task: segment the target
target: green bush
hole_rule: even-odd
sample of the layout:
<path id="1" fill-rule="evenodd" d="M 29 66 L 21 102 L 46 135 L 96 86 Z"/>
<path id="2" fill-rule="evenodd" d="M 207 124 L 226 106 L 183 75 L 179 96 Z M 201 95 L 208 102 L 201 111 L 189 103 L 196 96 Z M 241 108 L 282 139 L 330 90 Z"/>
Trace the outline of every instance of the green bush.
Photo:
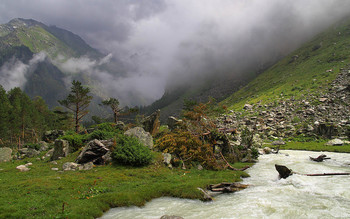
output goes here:
<path id="1" fill-rule="evenodd" d="M 65 140 L 67 140 L 68 141 L 70 146 L 71 146 L 72 151 L 74 152 L 80 149 L 84 144 L 84 135 L 81 135 L 74 133 L 66 135 L 65 135 L 59 138 Z"/>
<path id="2" fill-rule="evenodd" d="M 134 166 L 144 166 L 150 164 L 153 158 L 153 156 L 150 149 L 140 143 L 136 138 L 122 135 L 120 135 L 117 139 L 117 144 L 113 152 L 112 158 L 115 163 L 118 164 Z"/>
<path id="3" fill-rule="evenodd" d="M 28 143 L 24 145 L 24 147 L 33 149 L 38 150 L 40 149 L 40 145 L 35 143 Z"/>
<path id="4" fill-rule="evenodd" d="M 99 124 L 95 126 L 92 127 L 96 128 L 101 131 L 110 132 L 118 132 L 120 131 L 116 128 L 116 124 L 114 123 L 103 123 Z"/>
<path id="5" fill-rule="evenodd" d="M 99 130 L 96 130 L 94 131 L 93 132 L 89 134 L 85 137 L 86 141 L 89 141 L 94 139 L 103 140 L 107 140 L 112 138 L 118 134 L 115 132 Z"/>

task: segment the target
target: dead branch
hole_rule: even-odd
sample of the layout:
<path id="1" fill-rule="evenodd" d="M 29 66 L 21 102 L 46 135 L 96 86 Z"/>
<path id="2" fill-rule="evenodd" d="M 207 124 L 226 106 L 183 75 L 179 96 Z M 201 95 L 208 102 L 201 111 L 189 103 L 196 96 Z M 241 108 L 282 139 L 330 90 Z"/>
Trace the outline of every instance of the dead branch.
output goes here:
<path id="1" fill-rule="evenodd" d="M 240 169 L 235 168 L 230 165 L 224 157 L 222 153 L 220 151 L 220 154 L 222 158 L 226 164 L 226 168 L 227 167 L 232 170 L 237 171 L 243 171 L 249 168 L 251 166 L 246 166 Z"/>

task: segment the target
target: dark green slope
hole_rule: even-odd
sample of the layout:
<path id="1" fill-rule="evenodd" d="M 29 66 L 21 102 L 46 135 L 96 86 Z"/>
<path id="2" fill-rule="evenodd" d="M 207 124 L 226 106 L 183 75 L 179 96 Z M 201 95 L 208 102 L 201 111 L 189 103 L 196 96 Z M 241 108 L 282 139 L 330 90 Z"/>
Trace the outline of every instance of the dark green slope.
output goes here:
<path id="1" fill-rule="evenodd" d="M 36 67 L 28 72 L 26 76 L 27 82 L 23 89 L 30 97 L 42 96 L 49 106 L 53 107 L 57 105 L 57 100 L 62 98 L 67 93 L 66 88 L 64 84 L 64 79 L 65 75 L 55 66 L 47 59 L 45 61 L 38 63 Z M 2 48 L 0 55 L 0 66 L 11 59 L 16 58 L 17 61 L 20 61 L 25 64 L 28 64 L 31 59 L 33 58 L 33 54 L 28 47 L 23 46 L 13 47 L 1 47 L 2 44 L 0 42 L 0 48 Z"/>

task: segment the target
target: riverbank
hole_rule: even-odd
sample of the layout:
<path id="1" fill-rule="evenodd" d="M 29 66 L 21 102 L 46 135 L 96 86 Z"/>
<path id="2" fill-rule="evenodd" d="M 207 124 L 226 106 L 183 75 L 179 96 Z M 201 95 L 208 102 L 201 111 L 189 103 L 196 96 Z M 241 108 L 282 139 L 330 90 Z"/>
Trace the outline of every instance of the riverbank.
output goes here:
<path id="1" fill-rule="evenodd" d="M 166 196 L 193 199 L 201 199 L 203 195 L 196 187 L 204 188 L 208 185 L 223 182 L 236 182 L 249 175 L 242 171 L 226 170 L 222 171 L 169 169 L 163 165 L 161 155 L 157 154 L 158 158 L 151 166 L 139 168 L 116 166 L 99 166 L 87 171 L 69 171 L 61 172 L 52 170 L 52 168 L 61 168 L 63 163 L 73 161 L 78 154 L 74 153 L 54 164 L 48 161 L 37 160 L 33 158 L 4 163 L 0 163 L 0 218 L 91 218 L 101 216 L 104 212 L 113 207 L 130 206 L 142 206 L 147 202 L 155 198 Z M 19 172 L 15 166 L 32 162 L 29 172 Z M 248 164 L 236 163 L 234 168 L 240 168 Z"/>
<path id="2" fill-rule="evenodd" d="M 330 159 L 320 163 L 309 160 L 309 156 L 317 157 L 320 153 L 309 151 L 298 151 L 284 150 L 277 154 L 267 154 L 259 156 L 259 162 L 246 171 L 252 177 L 245 178 L 242 183 L 251 185 L 246 189 L 232 194 L 228 194 L 217 196 L 213 202 L 203 202 L 196 200 L 192 200 L 173 198 L 165 198 L 155 199 L 148 203 L 143 208 L 136 207 L 111 209 L 100 219 L 130 218 L 160 218 L 161 215 L 176 215 L 188 219 L 206 218 L 206 219 L 229 218 L 346 218 L 350 218 L 350 212 L 349 205 L 350 201 L 349 176 L 331 176 L 313 177 L 302 175 L 309 173 L 322 173 L 345 172 L 349 172 L 349 166 L 350 154 L 342 153 L 324 152 Z M 300 174 L 294 174 L 286 179 L 279 180 L 278 173 L 275 169 L 275 164 L 279 164 L 287 166 Z"/>
<path id="3" fill-rule="evenodd" d="M 311 141 L 309 142 L 286 142 L 286 144 L 285 145 L 281 145 L 280 148 L 282 150 L 298 150 L 317 151 L 322 151 L 335 152 L 346 153 L 350 153 L 350 144 L 346 144 L 341 146 L 333 146 L 325 145 L 326 143 L 326 141 L 321 141 L 317 142 L 315 141 Z"/>

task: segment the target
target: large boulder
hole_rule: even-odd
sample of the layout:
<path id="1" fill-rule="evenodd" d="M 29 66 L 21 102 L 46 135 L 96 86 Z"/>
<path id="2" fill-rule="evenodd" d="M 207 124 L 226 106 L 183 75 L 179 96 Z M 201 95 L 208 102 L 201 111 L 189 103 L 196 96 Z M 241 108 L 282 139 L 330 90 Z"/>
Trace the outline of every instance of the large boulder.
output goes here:
<path id="1" fill-rule="evenodd" d="M 105 160 L 103 158 L 104 154 L 105 156 L 109 150 L 102 142 L 96 139 L 95 139 L 91 141 L 83 148 L 83 149 L 81 153 L 79 155 L 76 160 L 76 163 L 80 164 L 84 164 L 89 162 L 93 162 L 95 164 L 104 164 L 105 162 Z"/>
<path id="2" fill-rule="evenodd" d="M 36 156 L 40 154 L 40 152 L 34 149 L 30 148 L 21 148 L 23 149 L 19 149 L 19 153 L 20 153 L 22 158 L 25 157 L 31 158 Z"/>
<path id="3" fill-rule="evenodd" d="M 0 163 L 3 162 L 7 162 L 12 160 L 12 149 L 11 149 L 7 147 L 2 147 L 4 148 L 0 148 Z"/>
<path id="4" fill-rule="evenodd" d="M 57 160 L 61 157 L 66 157 L 70 152 L 69 142 L 65 140 L 60 139 L 56 139 L 55 141 L 53 155 L 52 153 L 51 160 Z"/>
<path id="5" fill-rule="evenodd" d="M 142 144 L 150 148 L 151 149 L 153 149 L 153 139 L 150 133 L 145 131 L 143 128 L 139 127 L 135 127 L 135 128 L 130 129 L 125 132 L 124 134 L 128 136 L 132 136 L 137 138 Z"/>
<path id="6" fill-rule="evenodd" d="M 157 110 L 149 116 L 143 119 L 142 123 L 144 130 L 148 132 L 152 135 L 156 134 L 159 130 L 160 124 L 160 119 L 159 121 L 160 115 L 160 110 Z"/>

